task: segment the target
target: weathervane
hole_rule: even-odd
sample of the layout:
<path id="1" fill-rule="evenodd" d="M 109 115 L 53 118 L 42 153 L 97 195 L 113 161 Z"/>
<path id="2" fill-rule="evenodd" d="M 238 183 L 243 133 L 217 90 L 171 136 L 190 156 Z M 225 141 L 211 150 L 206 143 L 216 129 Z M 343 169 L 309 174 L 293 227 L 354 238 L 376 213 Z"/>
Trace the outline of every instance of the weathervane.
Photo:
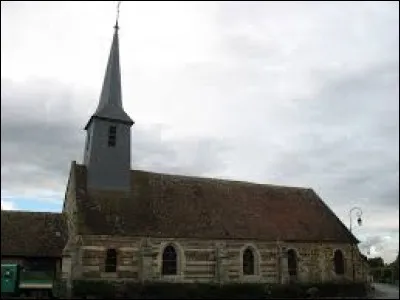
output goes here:
<path id="1" fill-rule="evenodd" d="M 116 22 L 115 29 L 119 29 L 118 23 L 120 10 L 120 5 L 122 1 L 118 1 L 117 6 Z"/>

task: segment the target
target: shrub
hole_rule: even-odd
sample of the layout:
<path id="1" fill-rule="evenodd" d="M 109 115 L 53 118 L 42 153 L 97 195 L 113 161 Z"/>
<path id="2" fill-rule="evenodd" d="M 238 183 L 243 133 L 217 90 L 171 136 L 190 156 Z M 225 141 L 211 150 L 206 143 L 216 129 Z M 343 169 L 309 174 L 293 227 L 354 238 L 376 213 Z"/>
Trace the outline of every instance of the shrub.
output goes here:
<path id="1" fill-rule="evenodd" d="M 367 286 L 362 283 L 327 283 L 305 284 L 286 284 L 288 285 L 276 284 L 271 285 L 263 284 L 239 283 L 232 283 L 223 285 L 213 284 L 201 284 L 151 282 L 143 284 L 135 282 L 122 282 L 90 281 L 79 280 L 74 282 L 74 296 L 83 297 L 93 296 L 97 298 L 132 299 L 238 299 L 295 298 L 304 298 L 314 296 L 310 293 L 317 291 L 319 297 L 338 297 L 342 296 L 359 297 L 364 297 L 367 293 Z"/>
<path id="2" fill-rule="evenodd" d="M 114 298 L 116 294 L 116 285 L 112 282 L 106 281 L 78 280 L 74 280 L 73 283 L 73 295 L 76 297 L 84 297 L 107 298 Z"/>

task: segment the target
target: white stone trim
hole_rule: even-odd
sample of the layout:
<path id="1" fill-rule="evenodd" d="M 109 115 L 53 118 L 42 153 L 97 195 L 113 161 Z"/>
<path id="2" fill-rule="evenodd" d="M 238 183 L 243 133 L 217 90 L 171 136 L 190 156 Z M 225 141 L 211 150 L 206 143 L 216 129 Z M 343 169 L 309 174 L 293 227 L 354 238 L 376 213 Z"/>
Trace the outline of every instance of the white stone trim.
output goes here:
<path id="1" fill-rule="evenodd" d="M 184 250 L 182 246 L 176 241 L 165 241 L 160 243 L 160 250 L 157 257 L 157 263 L 159 271 L 160 276 L 163 280 L 172 281 L 183 280 L 184 276 L 184 271 L 186 263 L 186 260 Z M 177 254 L 177 275 L 163 275 L 162 272 L 162 259 L 163 253 L 165 249 L 168 246 L 173 246 Z"/>
<path id="2" fill-rule="evenodd" d="M 135 266 L 126 266 L 120 265 L 118 266 L 117 267 L 117 271 L 125 271 L 134 272 L 138 271 L 138 268 Z"/>
<path id="3" fill-rule="evenodd" d="M 100 270 L 100 266 L 98 265 L 94 266 L 82 266 L 82 271 L 84 272 L 88 272 L 92 271 L 99 272 Z"/>
<path id="4" fill-rule="evenodd" d="M 288 247 L 286 247 L 285 251 L 285 255 L 287 255 L 289 251 L 290 250 L 291 250 L 295 251 L 296 255 L 297 262 L 299 262 L 301 258 L 301 256 L 298 249 L 296 247 L 290 246 Z"/>
<path id="5" fill-rule="evenodd" d="M 185 266 L 214 266 L 216 265 L 216 261 L 190 261 L 186 262 Z"/>
<path id="6" fill-rule="evenodd" d="M 105 251 L 108 249 L 104 246 L 81 246 L 81 249 L 86 250 L 90 250 L 97 251 L 102 252 L 100 251 Z"/>
<path id="7" fill-rule="evenodd" d="M 288 253 L 291 249 L 292 250 L 295 252 L 296 266 L 296 273 L 295 277 L 294 277 L 296 281 L 301 281 L 303 278 L 303 274 L 301 264 L 301 256 L 297 247 L 295 247 L 292 245 L 288 246 L 290 247 L 286 247 L 284 254 L 286 258 L 286 270 L 288 278 L 289 279 L 291 279 L 291 277 L 289 273 L 289 258 Z"/>
<path id="8" fill-rule="evenodd" d="M 125 246 L 121 247 L 118 249 L 119 251 L 128 252 L 134 252 L 139 251 L 139 248 L 137 247 L 130 247 Z"/>
<path id="9" fill-rule="evenodd" d="M 245 245 L 241 247 L 239 254 L 240 270 L 240 277 L 245 280 L 252 281 L 256 281 L 260 279 L 262 273 L 261 270 L 261 255 L 257 247 L 254 243 L 246 243 Z M 243 274 L 243 256 L 244 252 L 246 249 L 250 249 L 252 251 L 254 259 L 254 275 L 247 275 Z"/>
<path id="10" fill-rule="evenodd" d="M 346 276 L 348 271 L 352 272 L 352 263 L 350 260 L 350 269 L 348 265 L 347 259 L 351 260 L 351 254 L 348 258 L 346 255 L 346 251 L 342 248 L 340 247 L 336 247 L 332 249 L 332 255 L 330 261 L 330 263 L 331 269 L 336 279 L 337 278 L 342 278 Z M 344 274 L 337 274 L 335 268 L 335 252 L 339 250 L 342 254 L 344 270 Z"/>

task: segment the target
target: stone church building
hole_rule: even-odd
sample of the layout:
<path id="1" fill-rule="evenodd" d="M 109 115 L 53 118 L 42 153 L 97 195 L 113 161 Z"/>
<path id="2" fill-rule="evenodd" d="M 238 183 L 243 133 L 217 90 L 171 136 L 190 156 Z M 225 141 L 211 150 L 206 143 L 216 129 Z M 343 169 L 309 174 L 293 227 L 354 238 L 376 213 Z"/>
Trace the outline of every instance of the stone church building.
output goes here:
<path id="1" fill-rule="evenodd" d="M 292 187 L 157 173 L 131 169 L 131 128 L 134 122 L 123 108 L 119 56 L 118 26 L 116 25 L 98 107 L 85 126 L 87 132 L 83 163 L 71 162 L 62 213 L 2 211 L 1 226 L 1 239 L 2 261 L 18 261 L 24 264 L 34 264 L 41 260 L 51 265 L 68 281 L 85 278 L 90 279 L 146 281 L 200 282 L 258 282 L 263 283 L 312 282 L 347 280 L 361 281 L 366 277 L 357 245 L 358 241 L 332 211 L 311 188 Z"/>

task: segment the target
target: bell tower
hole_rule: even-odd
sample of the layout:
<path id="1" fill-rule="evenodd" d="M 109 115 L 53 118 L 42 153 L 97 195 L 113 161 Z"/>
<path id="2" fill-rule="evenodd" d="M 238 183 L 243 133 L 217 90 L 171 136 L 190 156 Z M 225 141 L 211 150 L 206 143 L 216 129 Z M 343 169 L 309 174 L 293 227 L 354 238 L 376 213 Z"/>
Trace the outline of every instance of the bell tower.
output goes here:
<path id="1" fill-rule="evenodd" d="M 118 19 L 117 18 L 110 52 L 98 106 L 96 110 L 87 123 L 85 127 L 86 133 L 86 139 L 83 162 L 87 169 L 87 185 L 89 189 L 130 191 L 131 185 L 130 179 L 131 145 L 131 126 L 135 123 L 125 111 L 122 104 L 121 80 L 119 54 Z"/>

